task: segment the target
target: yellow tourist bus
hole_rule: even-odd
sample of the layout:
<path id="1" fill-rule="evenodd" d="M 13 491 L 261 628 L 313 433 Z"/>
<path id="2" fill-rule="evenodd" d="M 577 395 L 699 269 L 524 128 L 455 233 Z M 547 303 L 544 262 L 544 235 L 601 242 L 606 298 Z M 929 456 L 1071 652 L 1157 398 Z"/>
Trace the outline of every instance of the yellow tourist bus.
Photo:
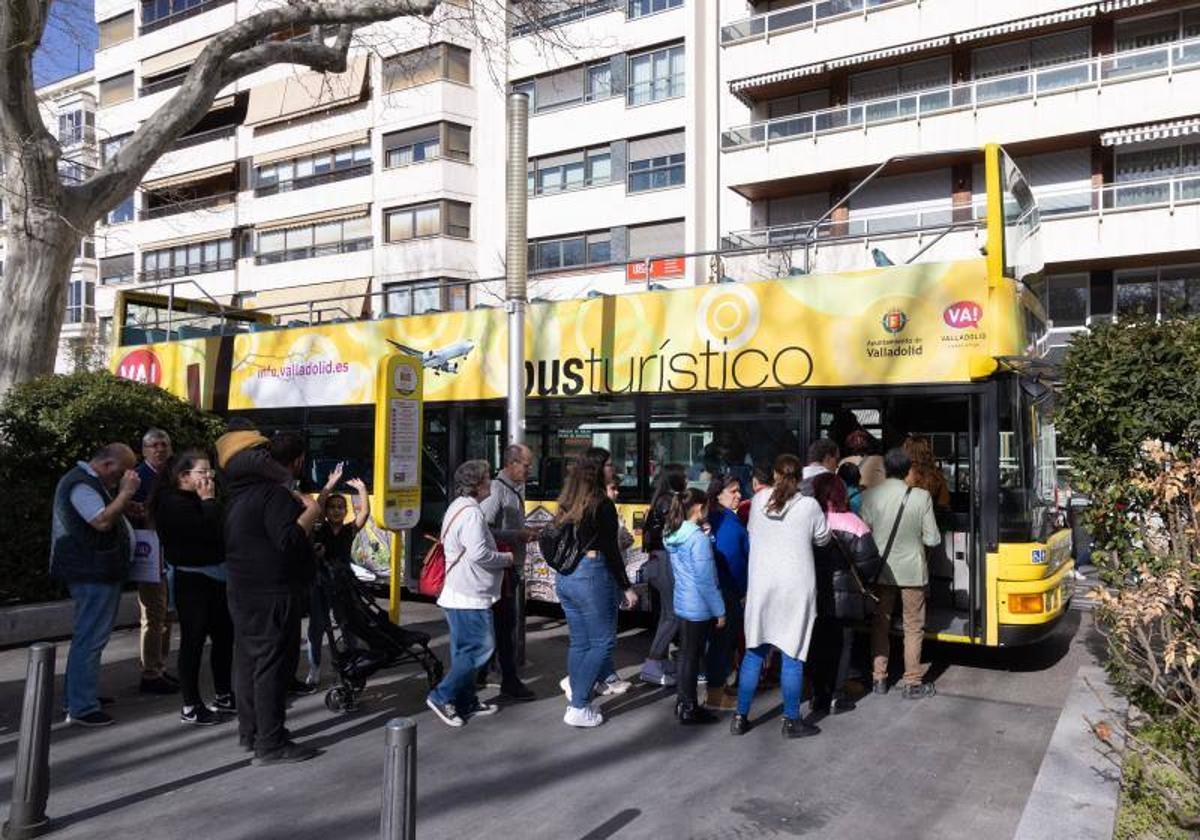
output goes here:
<path id="1" fill-rule="evenodd" d="M 1050 632 L 1068 607 L 1073 582 L 1070 536 L 1057 509 L 1054 438 L 1036 350 L 1046 319 L 1031 286 L 1038 279 L 1036 204 L 1020 172 L 1001 148 L 974 151 L 985 167 L 987 198 L 955 214 L 944 237 L 927 234 L 917 252 L 935 261 L 887 265 L 899 239 L 866 251 L 879 266 L 810 273 L 817 251 L 833 257 L 854 235 L 834 215 L 787 242 L 678 258 L 702 265 L 710 282 L 679 288 L 530 304 L 526 340 L 527 441 L 536 455 L 536 473 L 526 489 L 532 517 L 547 517 L 571 458 L 593 445 L 608 448 L 621 479 L 621 515 L 638 536 L 655 473 L 664 463 L 683 462 L 697 487 L 717 472 L 737 474 L 748 487 L 751 469 L 785 452 L 802 454 L 813 439 L 861 427 L 890 447 L 911 433 L 929 437 L 951 490 L 949 509 L 939 516 L 945 540 L 932 554 L 928 635 L 946 641 L 994 646 L 1030 643 Z M 181 315 L 180 299 L 141 289 L 121 296 L 112 369 L 122 376 L 151 382 L 222 414 L 247 416 L 263 430 L 300 429 L 308 438 L 310 457 L 304 483 L 315 489 L 335 462 L 370 483 L 375 448 L 374 405 L 377 362 L 397 344 L 424 354 L 431 371 L 426 380 L 421 532 L 436 532 L 454 466 L 468 458 L 486 458 L 497 464 L 505 442 L 506 312 L 490 307 L 397 316 L 386 305 L 338 304 L 334 319 L 323 301 L 277 315 L 192 301 Z M 528 571 L 530 598 L 553 599 L 552 574 L 534 553 Z M 936 247 L 968 230 L 970 253 L 938 258 Z M 629 274 L 653 278 L 664 263 L 649 261 Z M 419 537 L 408 549 L 410 574 L 425 545 Z M 626 560 L 634 576 L 645 556 L 634 550 Z"/>

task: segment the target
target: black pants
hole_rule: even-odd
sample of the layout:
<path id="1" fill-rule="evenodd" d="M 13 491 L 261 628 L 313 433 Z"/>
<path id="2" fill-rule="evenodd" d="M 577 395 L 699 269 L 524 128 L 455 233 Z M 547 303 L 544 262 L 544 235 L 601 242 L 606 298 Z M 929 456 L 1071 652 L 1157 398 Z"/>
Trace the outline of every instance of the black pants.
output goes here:
<path id="1" fill-rule="evenodd" d="M 220 696 L 232 692 L 231 675 L 234 631 L 227 602 L 226 583 L 199 572 L 176 570 L 174 581 L 175 602 L 180 632 L 178 663 L 182 701 L 185 706 L 196 706 L 202 702 L 199 690 L 199 677 L 203 651 L 206 641 L 211 638 L 210 662 L 215 693 Z"/>
<path id="2" fill-rule="evenodd" d="M 240 736 L 254 744 L 257 754 L 279 748 L 285 741 L 284 731 L 287 687 L 294 677 L 299 655 L 299 639 L 303 601 L 301 593 L 293 591 L 240 591 L 231 587 L 228 592 L 228 602 L 235 629 L 235 678 Z"/>
<path id="3" fill-rule="evenodd" d="M 850 624 L 835 618 L 819 617 L 815 620 L 808 658 L 814 697 L 829 699 L 842 696 L 849 671 L 853 646 L 854 632 Z"/>
<path id="4" fill-rule="evenodd" d="M 660 612 L 655 634 L 647 657 L 656 660 L 664 660 L 668 657 L 670 645 L 680 630 L 680 622 L 674 611 L 673 604 L 674 579 L 669 558 L 666 552 L 655 551 L 643 567 L 643 578 L 657 593 L 660 606 Z"/>
<path id="5" fill-rule="evenodd" d="M 681 647 L 677 678 L 677 698 L 686 705 L 695 705 L 697 701 L 697 680 L 701 659 L 704 653 L 712 620 L 700 621 L 678 620 Z"/>
<path id="6" fill-rule="evenodd" d="M 506 581 L 500 598 L 492 607 L 495 642 L 494 660 L 500 670 L 502 690 L 513 687 L 520 682 L 516 658 L 516 616 L 517 605 L 515 589 Z M 489 664 L 480 669 L 481 676 L 485 677 L 489 669 Z"/>

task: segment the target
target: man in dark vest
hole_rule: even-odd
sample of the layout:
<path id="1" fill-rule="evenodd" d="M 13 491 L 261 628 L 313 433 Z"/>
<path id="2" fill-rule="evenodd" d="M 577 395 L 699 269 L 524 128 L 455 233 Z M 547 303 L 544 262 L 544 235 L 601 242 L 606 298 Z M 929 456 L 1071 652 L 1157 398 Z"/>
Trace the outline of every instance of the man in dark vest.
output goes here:
<path id="1" fill-rule="evenodd" d="M 88 462 L 79 462 L 60 479 L 55 492 L 51 536 L 50 574 L 66 584 L 75 605 L 74 629 L 66 667 L 65 692 L 69 723 L 90 727 L 108 726 L 114 720 L 101 710 L 97 689 L 101 657 L 117 617 L 122 583 L 126 580 L 135 549 L 134 533 L 125 513 L 140 485 L 132 449 L 125 444 L 114 443 L 101 447 Z"/>

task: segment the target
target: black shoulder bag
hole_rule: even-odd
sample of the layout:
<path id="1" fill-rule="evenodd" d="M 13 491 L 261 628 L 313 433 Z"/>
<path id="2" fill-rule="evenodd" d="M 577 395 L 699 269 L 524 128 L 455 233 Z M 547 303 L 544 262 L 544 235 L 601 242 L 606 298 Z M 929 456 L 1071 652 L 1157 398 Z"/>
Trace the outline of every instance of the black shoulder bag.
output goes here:
<path id="1" fill-rule="evenodd" d="M 905 508 L 908 498 L 912 491 L 912 487 L 908 487 L 902 499 L 901 504 L 897 513 L 885 547 L 881 556 L 881 559 L 885 565 L 892 549 Z"/>

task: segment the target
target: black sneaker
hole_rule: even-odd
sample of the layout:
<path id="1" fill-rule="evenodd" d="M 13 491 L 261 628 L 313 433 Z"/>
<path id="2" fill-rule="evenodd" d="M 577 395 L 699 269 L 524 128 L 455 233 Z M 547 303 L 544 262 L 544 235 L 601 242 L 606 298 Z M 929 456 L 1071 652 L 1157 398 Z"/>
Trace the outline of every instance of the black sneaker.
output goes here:
<path id="1" fill-rule="evenodd" d="M 835 698 L 832 704 L 832 714 L 836 716 L 850 712 L 856 708 L 856 702 L 848 698 Z"/>
<path id="2" fill-rule="evenodd" d="M 158 677 L 142 678 L 139 687 L 139 692 L 143 694 L 164 695 L 170 695 L 178 692 L 178 685 L 170 682 L 163 676 L 156 676 Z"/>
<path id="3" fill-rule="evenodd" d="M 271 750 L 256 753 L 251 763 L 256 766 L 267 766 L 271 765 L 302 762 L 316 757 L 318 753 L 317 749 L 287 741 L 281 746 Z"/>
<path id="4" fill-rule="evenodd" d="M 204 726 L 214 725 L 218 723 L 219 719 L 216 713 L 203 704 L 201 704 L 191 707 L 185 707 L 181 710 L 180 723 L 195 725 Z"/>
<path id="5" fill-rule="evenodd" d="M 739 736 L 744 735 L 749 730 L 750 726 L 747 716 L 740 714 L 735 714 L 732 719 L 730 725 L 730 731 L 732 735 Z"/>
<path id="6" fill-rule="evenodd" d="M 814 696 L 810 704 L 810 713 L 826 715 L 830 713 L 832 706 L 832 697 L 828 695 L 821 695 L 819 696 Z"/>
<path id="7" fill-rule="evenodd" d="M 301 680 L 293 678 L 289 684 L 287 691 L 288 695 L 311 695 L 317 691 L 317 686 L 309 684 Z"/>
<path id="8" fill-rule="evenodd" d="M 440 703 L 431 696 L 427 696 L 426 705 L 433 711 L 442 722 L 451 727 L 462 727 L 465 722 L 458 713 L 453 703 Z"/>
<path id="9" fill-rule="evenodd" d="M 704 707 L 700 705 L 692 705 L 688 704 L 679 708 L 677 715 L 680 724 L 687 726 L 713 724 L 719 722 L 720 717 Z"/>
<path id="10" fill-rule="evenodd" d="M 232 693 L 228 694 L 220 694 L 216 695 L 214 702 L 215 709 L 217 713 L 231 715 L 236 714 L 237 710 L 235 696 Z"/>
<path id="11" fill-rule="evenodd" d="M 537 699 L 537 695 L 525 685 L 519 681 L 510 685 L 502 685 L 499 696 L 506 700 L 520 702 L 529 702 Z"/>
<path id="12" fill-rule="evenodd" d="M 882 680 L 873 680 L 873 693 L 876 695 L 887 695 L 889 688 L 886 678 Z"/>
<path id="13" fill-rule="evenodd" d="M 68 714 L 66 721 L 68 724 L 90 728 L 97 728 L 111 725 L 116 721 L 112 717 L 101 711 L 97 710 L 78 717 L 73 717 Z"/>
<path id="14" fill-rule="evenodd" d="M 933 684 L 927 683 L 919 683 L 921 684 L 909 685 L 904 686 L 902 693 L 903 698 L 909 700 L 915 700 L 928 698 L 937 694 Z"/>
<path id="15" fill-rule="evenodd" d="M 784 717 L 781 732 L 783 737 L 787 739 L 791 739 L 811 737 L 819 734 L 821 730 L 817 727 L 798 719 L 793 719 Z"/>

